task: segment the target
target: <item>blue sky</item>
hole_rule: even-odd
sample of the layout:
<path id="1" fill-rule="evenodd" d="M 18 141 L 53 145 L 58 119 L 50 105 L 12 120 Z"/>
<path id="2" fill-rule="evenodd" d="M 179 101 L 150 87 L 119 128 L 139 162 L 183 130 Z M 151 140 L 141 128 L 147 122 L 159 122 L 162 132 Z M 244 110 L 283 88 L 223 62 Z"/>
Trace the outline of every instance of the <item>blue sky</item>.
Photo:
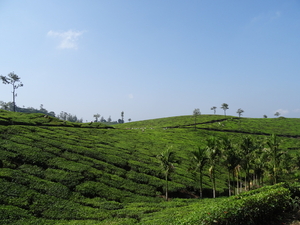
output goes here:
<path id="1" fill-rule="evenodd" d="M 65 0 L 0 0 L 0 7 L 0 60 L 0 75 L 6 75 L 13 71 L 21 77 L 24 87 L 18 89 L 17 105 L 39 108 L 42 103 L 46 109 L 57 113 L 64 111 L 90 121 L 97 112 L 105 118 L 119 119 L 122 110 L 126 121 L 130 118 L 134 121 L 172 116 L 189 115 L 198 107 L 202 114 L 212 114 L 211 106 L 217 106 L 217 114 L 222 114 L 221 103 L 229 104 L 228 115 L 236 115 L 237 109 L 243 108 L 245 117 L 274 117 L 274 112 L 279 111 L 283 116 L 300 118 L 300 1 L 295 0 L 285 1 L 268 0 L 264 1 L 253 0 L 249 1 L 139 0 L 91 0 L 87 1 Z M 0 100 L 7 102 L 12 100 L 11 88 L 9 85 L 0 84 Z"/>

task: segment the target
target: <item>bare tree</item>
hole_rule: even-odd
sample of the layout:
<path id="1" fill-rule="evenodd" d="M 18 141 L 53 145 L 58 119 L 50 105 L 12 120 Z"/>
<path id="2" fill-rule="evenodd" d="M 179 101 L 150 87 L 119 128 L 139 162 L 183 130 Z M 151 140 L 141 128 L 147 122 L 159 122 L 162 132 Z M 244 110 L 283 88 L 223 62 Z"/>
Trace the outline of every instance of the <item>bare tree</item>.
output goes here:
<path id="1" fill-rule="evenodd" d="M 11 84 L 13 88 L 12 95 L 13 93 L 13 110 L 15 113 L 16 109 L 16 106 L 15 99 L 17 96 L 16 89 L 23 86 L 22 82 L 20 81 L 20 77 L 13 72 L 12 72 L 7 75 L 9 76 L 2 76 L 1 74 L 0 78 L 4 84 Z"/>

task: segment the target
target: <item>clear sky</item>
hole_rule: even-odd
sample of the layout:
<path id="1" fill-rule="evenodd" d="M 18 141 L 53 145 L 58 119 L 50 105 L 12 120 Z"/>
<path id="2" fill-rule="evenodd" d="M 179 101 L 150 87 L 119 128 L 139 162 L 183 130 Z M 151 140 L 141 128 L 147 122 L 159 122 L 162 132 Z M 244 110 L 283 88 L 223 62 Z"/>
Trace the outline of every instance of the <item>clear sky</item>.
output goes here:
<path id="1" fill-rule="evenodd" d="M 39 108 L 42 103 L 47 110 L 57 113 L 64 111 L 90 121 L 97 112 L 106 119 L 111 116 L 112 120 L 119 119 L 123 110 L 126 122 L 130 117 L 133 121 L 183 115 L 192 115 L 194 108 L 199 108 L 202 114 L 212 114 L 211 106 L 217 106 L 217 114 L 225 113 L 220 108 L 222 103 L 228 103 L 227 115 L 237 115 L 237 109 L 244 109 L 244 117 L 273 117 L 276 111 L 287 117 L 300 117 L 300 0 L 294 0 L 247 0 L 243 1 L 219 0 L 87 0 L 0 0 L 0 74 L 5 76 L 13 71 L 20 76 L 24 86 L 18 89 L 17 105 L 21 106 Z M 11 85 L 0 84 L 0 100 L 7 102 L 12 100 Z"/>

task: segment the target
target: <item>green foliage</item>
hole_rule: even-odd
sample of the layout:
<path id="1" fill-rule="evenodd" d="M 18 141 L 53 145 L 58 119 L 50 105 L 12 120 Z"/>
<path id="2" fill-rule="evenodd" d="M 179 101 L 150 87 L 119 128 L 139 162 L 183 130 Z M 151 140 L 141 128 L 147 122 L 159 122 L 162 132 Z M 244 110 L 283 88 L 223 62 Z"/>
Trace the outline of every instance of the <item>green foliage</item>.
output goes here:
<path id="1" fill-rule="evenodd" d="M 267 224 L 271 219 L 275 220 L 279 216 L 290 209 L 291 197 L 291 192 L 281 184 L 276 187 L 272 186 L 257 190 L 248 192 L 244 195 L 233 196 L 229 198 L 221 199 L 208 205 L 195 204 L 193 207 L 193 212 L 191 215 L 181 218 L 175 219 L 174 224 L 229 224 L 233 225 L 252 224 Z"/>
<path id="2" fill-rule="evenodd" d="M 215 140 L 215 145 L 210 145 L 210 165 L 203 166 L 203 197 L 211 196 L 212 185 L 209 181 L 209 167 L 213 166 L 216 192 L 220 195 L 227 194 L 229 165 L 233 163 L 229 159 L 230 153 L 239 155 L 240 144 L 247 133 L 255 142 L 261 142 L 257 135 L 268 137 L 270 133 L 276 131 L 278 139 L 283 140 L 279 150 L 290 154 L 281 155 L 278 173 L 279 180 L 293 181 L 299 179 L 297 172 L 300 167 L 300 161 L 296 154 L 299 149 L 299 139 L 293 137 L 299 133 L 299 119 L 253 119 L 214 115 L 203 115 L 197 118 L 196 129 L 193 115 L 127 123 L 115 125 L 115 129 L 97 123 L 81 124 L 61 121 L 55 118 L 50 119 L 41 114 L 12 113 L 0 109 L 0 168 L 0 203 L 2 207 L 3 224 L 130 224 L 138 223 L 145 224 L 183 224 L 187 221 L 196 222 L 204 212 L 211 209 L 215 215 L 214 220 L 234 221 L 230 218 L 248 217 L 245 211 L 237 212 L 234 206 L 249 204 L 248 211 L 255 212 L 259 204 L 273 204 L 265 199 L 275 199 L 270 190 L 258 189 L 230 198 L 208 199 L 175 199 L 182 196 L 198 197 L 199 189 L 198 179 L 194 173 L 190 173 L 192 155 L 198 147 L 202 150 L 207 149 L 207 139 L 213 136 Z M 164 202 L 162 196 L 166 190 L 165 175 L 160 168 L 160 161 L 155 157 L 171 144 L 176 150 L 176 163 L 172 160 L 174 172 L 167 178 L 170 201 Z M 272 180 L 271 166 L 269 157 L 261 159 L 267 162 L 259 165 L 258 160 L 268 146 L 266 142 L 262 142 L 260 150 L 256 149 L 250 159 L 249 173 L 253 175 L 260 167 L 263 171 L 264 184 L 270 184 Z M 280 192 L 295 199 L 300 193 L 298 185 L 282 185 L 277 187 L 291 190 L 291 194 L 282 190 Z M 232 152 L 219 142 L 225 137 L 230 139 L 234 147 Z M 237 217 L 224 217 L 221 211 L 230 209 Z M 238 179 L 244 182 L 246 172 L 241 168 Z M 284 205 L 285 197 L 279 194 L 278 200 Z M 290 201 L 288 207 L 297 205 L 295 200 L 292 204 Z M 231 182 L 232 186 L 237 185 L 232 177 Z M 223 207 L 228 206 L 229 208 L 217 208 L 218 203 Z M 289 125 L 289 129 L 284 125 L 283 120 Z M 266 213 L 282 212 L 274 210 Z"/>

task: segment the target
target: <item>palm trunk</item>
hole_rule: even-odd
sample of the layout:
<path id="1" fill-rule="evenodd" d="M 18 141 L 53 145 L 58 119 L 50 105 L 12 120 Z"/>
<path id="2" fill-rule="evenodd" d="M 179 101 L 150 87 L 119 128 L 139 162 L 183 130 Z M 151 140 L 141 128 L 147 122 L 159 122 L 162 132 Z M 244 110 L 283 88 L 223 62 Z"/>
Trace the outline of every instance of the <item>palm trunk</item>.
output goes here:
<path id="1" fill-rule="evenodd" d="M 230 171 L 228 171 L 228 184 L 229 194 L 229 198 L 231 195 L 231 190 L 230 177 Z"/>
<path id="2" fill-rule="evenodd" d="M 216 187 L 215 182 L 214 169 L 212 172 L 212 178 L 213 192 L 213 198 L 217 197 L 216 196 L 216 189 L 215 185 Z"/>
<path id="3" fill-rule="evenodd" d="M 200 186 L 199 194 L 199 198 L 202 198 L 203 197 L 203 193 L 201 192 L 203 192 L 202 187 L 202 173 L 200 170 L 200 174 L 199 172 L 200 176 L 199 174 L 199 188 Z"/>
<path id="4" fill-rule="evenodd" d="M 166 201 L 168 201 L 168 175 L 166 175 Z"/>
<path id="5" fill-rule="evenodd" d="M 13 93 L 12 91 L 13 95 L 13 108 L 14 112 L 16 112 L 16 108 L 15 99 L 15 90 L 13 87 Z"/>
<path id="6" fill-rule="evenodd" d="M 232 177 L 233 185 L 232 186 L 233 190 L 233 194 L 236 195 L 235 187 L 234 184 L 235 178 L 234 173 L 234 169 L 232 172 Z"/>

